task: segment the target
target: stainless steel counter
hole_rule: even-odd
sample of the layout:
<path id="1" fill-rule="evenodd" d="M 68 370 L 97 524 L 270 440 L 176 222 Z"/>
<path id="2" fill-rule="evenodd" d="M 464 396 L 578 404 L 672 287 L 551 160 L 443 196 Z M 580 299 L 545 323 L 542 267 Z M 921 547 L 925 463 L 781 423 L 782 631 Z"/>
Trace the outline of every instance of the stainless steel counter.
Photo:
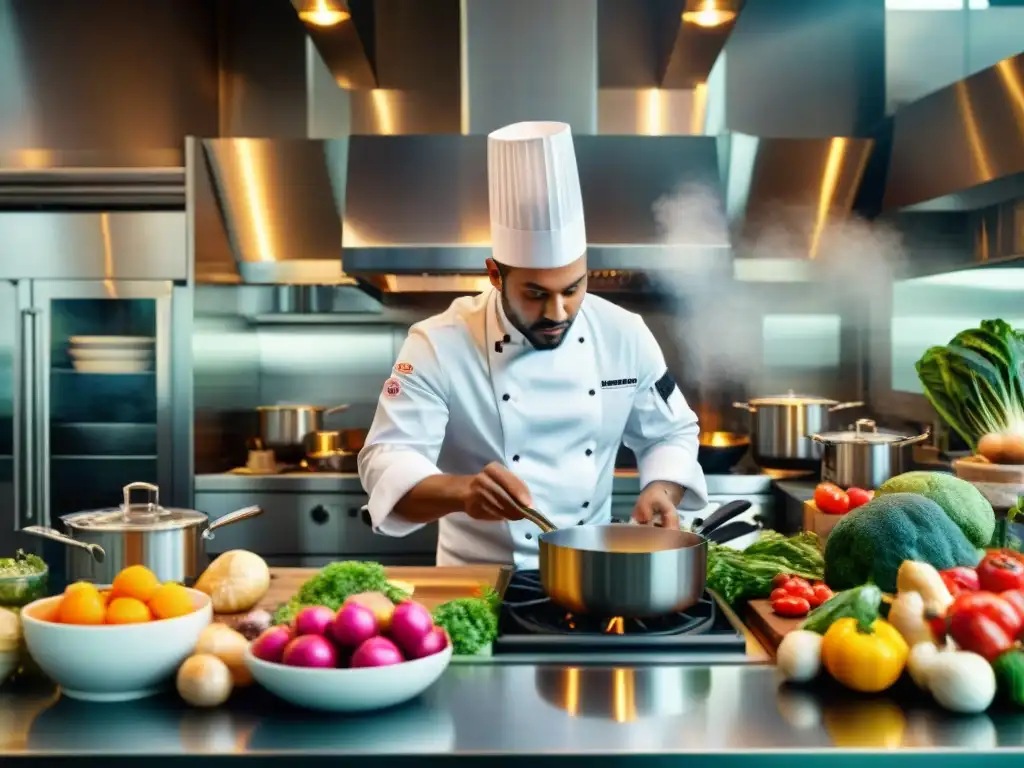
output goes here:
<path id="1" fill-rule="evenodd" d="M 320 473 L 269 475 L 257 475 L 222 473 L 196 475 L 194 489 L 196 493 L 292 492 L 319 493 L 363 493 L 358 475 L 352 473 Z M 728 474 L 707 476 L 709 496 L 736 497 L 771 494 L 772 479 L 765 475 Z M 635 475 L 624 475 L 616 474 L 613 484 L 613 493 L 617 495 L 635 494 L 639 492 L 639 478 Z"/>
<path id="2" fill-rule="evenodd" d="M 172 695 L 124 704 L 89 704 L 56 697 L 53 692 L 0 694 L 0 753 L 3 759 L 63 755 L 77 758 L 165 756 L 302 759 L 331 758 L 333 764 L 384 756 L 392 766 L 396 760 L 439 762 L 445 758 L 493 760 L 558 758 L 560 765 L 572 757 L 629 759 L 630 764 L 678 759 L 735 765 L 737 759 L 757 757 L 757 765 L 816 764 L 822 759 L 863 760 L 863 750 L 891 750 L 871 759 L 897 759 L 902 767 L 927 756 L 932 767 L 937 756 L 970 751 L 972 764 L 1021 757 L 1013 752 L 1024 747 L 1024 713 L 1004 711 L 972 717 L 955 717 L 910 702 L 924 697 L 907 691 L 871 700 L 836 691 L 780 691 L 772 668 L 759 666 L 658 666 L 609 668 L 536 665 L 489 666 L 454 664 L 436 685 L 410 705 L 361 717 L 330 716 L 293 709 L 252 688 L 217 711 L 190 710 Z"/>

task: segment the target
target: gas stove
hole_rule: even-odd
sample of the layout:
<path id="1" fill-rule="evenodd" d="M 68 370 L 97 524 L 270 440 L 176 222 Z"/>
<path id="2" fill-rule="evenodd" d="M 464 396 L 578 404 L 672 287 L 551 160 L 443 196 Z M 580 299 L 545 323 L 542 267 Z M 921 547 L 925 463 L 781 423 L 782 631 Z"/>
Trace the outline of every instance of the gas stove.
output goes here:
<path id="1" fill-rule="evenodd" d="M 503 592 L 503 600 L 500 611 L 498 636 L 493 645 L 491 663 L 536 663 L 540 661 L 570 662 L 574 664 L 643 663 L 721 663 L 740 664 L 755 661 L 746 655 L 746 638 L 740 621 L 709 592 L 698 603 L 686 611 L 647 619 L 628 619 L 620 617 L 577 616 L 552 603 L 543 590 L 538 570 L 515 571 Z"/>

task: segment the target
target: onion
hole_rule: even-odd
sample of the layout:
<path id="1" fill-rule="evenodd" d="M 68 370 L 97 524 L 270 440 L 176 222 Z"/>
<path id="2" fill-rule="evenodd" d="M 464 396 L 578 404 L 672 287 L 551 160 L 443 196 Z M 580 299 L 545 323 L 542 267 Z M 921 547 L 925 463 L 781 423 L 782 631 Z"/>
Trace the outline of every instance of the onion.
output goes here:
<path id="1" fill-rule="evenodd" d="M 326 606 L 308 606 L 299 611 L 294 622 L 295 635 L 325 635 L 334 619 L 334 612 Z"/>
<path id="2" fill-rule="evenodd" d="M 377 636 L 367 640 L 360 645 L 353 654 L 350 666 L 354 668 L 388 666 L 402 663 L 404 659 L 400 650 L 392 641 L 381 636 Z"/>
<path id="3" fill-rule="evenodd" d="M 194 653 L 199 654 L 207 654 L 215 656 L 225 663 L 231 672 L 234 684 L 239 687 L 251 684 L 252 677 L 245 663 L 244 656 L 248 643 L 245 637 L 235 630 L 223 624 L 215 623 L 204 628 L 199 637 Z"/>
<path id="4" fill-rule="evenodd" d="M 228 666 L 215 656 L 204 654 L 197 654 L 186 659 L 178 670 L 176 678 L 176 686 L 179 693 L 186 702 L 196 707 L 214 707 L 226 702 L 232 691 L 232 677 Z"/>
<path id="5" fill-rule="evenodd" d="M 392 617 L 395 610 L 395 604 L 387 596 L 380 592 L 365 592 L 350 596 L 345 603 L 354 602 L 369 608 L 375 615 L 379 632 L 387 632 L 390 628 Z"/>
<path id="6" fill-rule="evenodd" d="M 439 627 L 433 627 L 427 634 L 422 637 L 418 645 L 410 649 L 409 656 L 414 659 L 430 656 L 442 651 L 448 646 L 448 638 L 444 629 Z"/>
<path id="7" fill-rule="evenodd" d="M 396 606 L 392 619 L 390 634 L 399 647 L 407 652 L 419 646 L 425 635 L 429 633 L 433 626 L 433 621 L 430 612 L 422 605 L 413 601 L 406 601 Z"/>
<path id="8" fill-rule="evenodd" d="M 336 666 L 337 660 L 337 651 L 331 642 L 321 635 L 302 635 L 292 640 L 284 650 L 283 663 L 290 666 L 316 668 L 332 668 Z"/>
<path id="9" fill-rule="evenodd" d="M 279 625 L 270 628 L 263 632 L 252 644 L 251 649 L 255 657 L 268 662 L 281 663 L 285 648 L 293 638 L 293 631 L 286 625 Z"/>
<path id="10" fill-rule="evenodd" d="M 364 642 L 378 634 L 378 624 L 374 613 L 368 608 L 358 603 L 352 602 L 342 606 L 334 620 L 331 626 L 331 636 L 339 645 L 349 648 L 356 648 Z"/>

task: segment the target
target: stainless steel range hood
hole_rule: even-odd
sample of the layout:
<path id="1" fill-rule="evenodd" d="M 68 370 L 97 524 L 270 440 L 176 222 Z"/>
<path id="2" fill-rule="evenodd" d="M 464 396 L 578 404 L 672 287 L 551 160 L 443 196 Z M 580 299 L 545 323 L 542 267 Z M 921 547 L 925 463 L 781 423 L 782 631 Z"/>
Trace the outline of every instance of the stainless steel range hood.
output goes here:
<path id="1" fill-rule="evenodd" d="M 892 149 L 882 211 L 965 211 L 986 208 L 1024 196 L 1024 53 L 1020 53 L 902 108 L 894 116 Z"/>
<path id="2" fill-rule="evenodd" d="M 874 140 L 843 137 L 819 138 L 761 138 L 735 133 L 729 139 L 726 185 L 727 208 L 735 251 L 734 273 L 737 279 L 748 281 L 787 282 L 813 279 L 828 252 L 834 225 L 849 219 L 874 144 Z"/>
<path id="3" fill-rule="evenodd" d="M 486 168 L 486 136 L 353 137 L 350 141 L 347 201 L 343 230 L 344 270 L 388 290 L 462 290 L 481 283 L 467 278 L 483 275 L 490 241 Z M 713 137 L 608 137 L 576 135 L 575 142 L 588 229 L 588 261 L 592 272 L 652 272 L 683 267 L 689 262 L 729 264 L 730 250 L 718 173 L 718 141 Z M 697 195 L 704 214 L 690 229 L 672 225 L 673 207 L 691 205 Z"/>

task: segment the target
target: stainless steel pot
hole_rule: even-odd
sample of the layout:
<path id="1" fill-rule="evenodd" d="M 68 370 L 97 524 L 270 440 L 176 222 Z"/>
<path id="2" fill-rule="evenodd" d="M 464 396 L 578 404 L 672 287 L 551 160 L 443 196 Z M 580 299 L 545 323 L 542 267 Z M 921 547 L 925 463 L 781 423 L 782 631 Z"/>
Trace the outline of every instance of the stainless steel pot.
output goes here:
<path id="1" fill-rule="evenodd" d="M 348 410 L 349 404 L 329 407 L 306 405 L 276 405 L 258 407 L 260 440 L 264 448 L 274 451 L 279 460 L 285 461 L 302 458 L 306 452 L 306 439 L 309 434 L 323 430 L 324 416 Z"/>
<path id="2" fill-rule="evenodd" d="M 784 469 L 792 467 L 815 466 L 822 458 L 822 447 L 809 437 L 830 427 L 830 415 L 835 412 L 865 405 L 861 401 L 841 402 L 814 396 L 790 394 L 767 397 L 732 404 L 737 408 L 748 411 L 751 415 L 751 446 L 752 456 L 756 464 L 761 467 Z"/>
<path id="3" fill-rule="evenodd" d="M 61 516 L 69 535 L 48 527 L 32 526 L 21 529 L 25 533 L 67 544 L 67 581 L 85 580 L 108 585 L 121 569 L 132 565 L 141 564 L 153 571 L 161 582 L 192 583 L 206 567 L 205 541 L 212 539 L 217 528 L 261 514 L 261 507 L 251 506 L 230 513 L 209 524 L 207 515 L 199 511 L 160 507 L 158 486 L 136 481 L 123 488 L 123 505 L 112 509 L 87 511 Z M 151 495 L 147 503 L 130 503 L 133 490 L 145 490 Z"/>
<path id="4" fill-rule="evenodd" d="M 909 437 L 891 432 L 878 432 L 875 421 L 868 419 L 861 419 L 856 422 L 853 430 L 812 435 L 812 439 L 823 446 L 822 481 L 835 483 L 843 488 L 857 487 L 865 489 L 875 489 L 890 478 L 907 470 L 911 462 L 910 446 L 928 439 L 929 432 Z"/>
<path id="5" fill-rule="evenodd" d="M 306 455 L 311 458 L 341 452 L 347 452 L 358 453 L 363 447 L 368 430 L 351 428 L 334 431 L 326 431 L 322 430 L 309 433 L 305 439 Z"/>
<path id="6" fill-rule="evenodd" d="M 606 524 L 556 529 L 546 517 L 535 510 L 523 508 L 521 513 L 543 530 L 539 537 L 539 561 L 542 586 L 552 601 L 572 612 L 611 617 L 640 618 L 680 612 L 696 604 L 704 595 L 707 564 L 707 539 L 701 533 L 709 534 L 751 507 L 748 501 L 734 501 L 717 508 L 695 532 L 633 524 Z M 735 528 L 736 537 L 749 532 L 748 526 Z M 715 541 L 725 541 L 720 535 Z"/>

